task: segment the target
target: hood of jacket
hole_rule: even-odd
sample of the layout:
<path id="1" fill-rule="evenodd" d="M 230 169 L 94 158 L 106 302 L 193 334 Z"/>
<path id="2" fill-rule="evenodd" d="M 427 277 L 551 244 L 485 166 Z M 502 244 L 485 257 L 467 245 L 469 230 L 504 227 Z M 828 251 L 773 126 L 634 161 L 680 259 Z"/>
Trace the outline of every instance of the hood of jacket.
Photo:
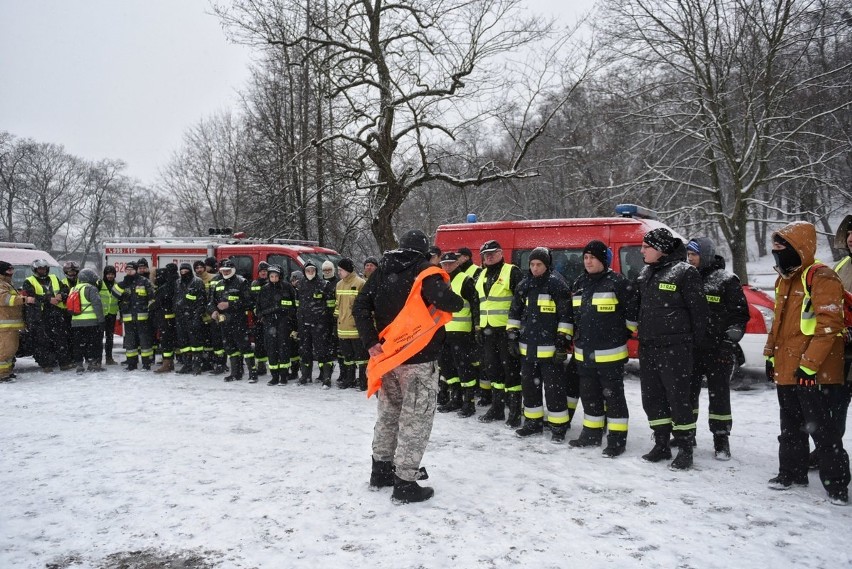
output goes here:
<path id="1" fill-rule="evenodd" d="M 705 237 L 699 237 L 693 239 L 698 245 L 700 249 L 700 260 L 698 268 L 700 270 L 711 268 L 716 261 L 716 253 L 713 241 Z"/>
<path id="2" fill-rule="evenodd" d="M 847 232 L 852 230 L 852 215 L 847 215 L 841 222 L 835 234 L 835 249 L 843 251 L 848 251 L 851 255 L 852 253 L 847 246 Z"/>
<path id="3" fill-rule="evenodd" d="M 797 221 L 786 226 L 773 233 L 773 236 L 778 235 L 790 244 L 798 254 L 802 262 L 802 267 L 807 267 L 813 264 L 815 260 L 817 238 L 814 224 L 802 221 Z"/>
<path id="4" fill-rule="evenodd" d="M 98 283 L 98 276 L 96 272 L 91 269 L 86 268 L 81 270 L 78 276 L 78 281 L 96 286 Z"/>
<path id="5" fill-rule="evenodd" d="M 385 274 L 398 274 L 417 266 L 427 260 L 424 254 L 417 251 L 406 249 L 398 249 L 386 252 L 380 262 L 380 266 Z"/>

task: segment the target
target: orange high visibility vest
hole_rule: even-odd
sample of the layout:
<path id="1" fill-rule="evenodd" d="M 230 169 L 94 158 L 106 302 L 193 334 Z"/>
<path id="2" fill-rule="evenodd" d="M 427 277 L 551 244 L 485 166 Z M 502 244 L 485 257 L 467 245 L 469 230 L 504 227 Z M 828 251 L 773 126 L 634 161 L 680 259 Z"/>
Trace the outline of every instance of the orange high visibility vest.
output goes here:
<path id="1" fill-rule="evenodd" d="M 449 275 L 442 269 L 434 265 L 418 274 L 403 308 L 393 321 L 379 333 L 383 353 L 370 358 L 367 367 L 367 376 L 368 380 L 367 399 L 381 388 L 382 376 L 394 369 L 426 347 L 437 330 L 452 320 L 452 313 L 440 310 L 433 306 L 427 306 L 421 296 L 422 282 L 424 278 L 439 273 L 445 282 L 449 282 Z"/>

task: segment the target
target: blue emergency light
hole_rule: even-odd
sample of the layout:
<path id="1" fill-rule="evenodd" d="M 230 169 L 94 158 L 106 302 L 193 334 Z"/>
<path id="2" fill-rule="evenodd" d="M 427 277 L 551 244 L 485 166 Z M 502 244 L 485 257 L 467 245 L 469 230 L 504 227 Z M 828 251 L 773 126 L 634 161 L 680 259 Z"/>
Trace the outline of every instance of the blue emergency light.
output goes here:
<path id="1" fill-rule="evenodd" d="M 635 204 L 619 204 L 615 206 L 615 211 L 620 217 L 651 219 L 657 219 L 657 215 L 654 211 Z"/>
<path id="2" fill-rule="evenodd" d="M 474 213 L 471 213 L 467 214 L 466 219 L 467 223 L 476 223 L 477 221 L 477 215 Z"/>

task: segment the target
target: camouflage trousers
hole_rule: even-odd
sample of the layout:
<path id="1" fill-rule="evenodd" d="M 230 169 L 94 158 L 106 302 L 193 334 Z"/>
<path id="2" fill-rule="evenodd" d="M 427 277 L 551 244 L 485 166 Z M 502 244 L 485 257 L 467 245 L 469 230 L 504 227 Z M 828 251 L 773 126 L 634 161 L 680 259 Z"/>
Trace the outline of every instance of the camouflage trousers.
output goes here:
<path id="1" fill-rule="evenodd" d="M 432 362 L 427 362 L 400 366 L 383 376 L 381 388 L 378 393 L 378 415 L 374 430 L 374 436 L 372 446 L 373 458 L 378 461 L 393 461 L 397 477 L 411 482 L 416 480 L 419 466 L 431 433 L 436 407 L 436 400 L 438 388 L 438 376 L 432 373 Z"/>

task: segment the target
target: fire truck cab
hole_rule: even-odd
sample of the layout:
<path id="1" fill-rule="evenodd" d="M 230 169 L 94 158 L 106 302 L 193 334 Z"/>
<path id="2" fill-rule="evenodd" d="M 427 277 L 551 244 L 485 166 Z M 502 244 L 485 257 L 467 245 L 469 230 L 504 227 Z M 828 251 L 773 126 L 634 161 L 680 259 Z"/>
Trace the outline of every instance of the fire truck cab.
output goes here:
<path id="1" fill-rule="evenodd" d="M 258 263 L 263 262 L 279 265 L 282 269 L 284 278 L 289 278 L 291 271 L 300 270 L 309 259 L 318 267 L 327 259 L 336 265 L 341 257 L 336 251 L 320 246 L 318 242 L 286 239 L 267 239 L 249 238 L 236 235 L 216 235 L 201 237 L 147 238 L 117 237 L 103 244 L 103 266 L 112 265 L 117 269 L 117 278 L 121 280 L 127 262 L 146 258 L 152 271 L 169 263 L 191 263 L 213 256 L 219 261 L 230 259 L 236 264 L 238 274 L 248 279 L 256 279 Z"/>

